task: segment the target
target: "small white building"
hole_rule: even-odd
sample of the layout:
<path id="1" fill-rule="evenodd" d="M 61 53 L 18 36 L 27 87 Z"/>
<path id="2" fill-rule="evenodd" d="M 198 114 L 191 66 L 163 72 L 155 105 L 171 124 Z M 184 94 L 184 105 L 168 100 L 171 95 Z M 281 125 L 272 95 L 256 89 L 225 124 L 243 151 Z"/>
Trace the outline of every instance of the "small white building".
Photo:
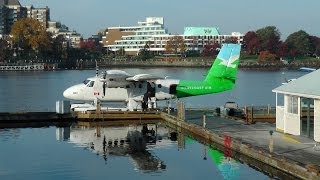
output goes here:
<path id="1" fill-rule="evenodd" d="M 274 89 L 272 91 L 276 93 L 276 127 L 278 131 L 294 135 L 299 135 L 308 137 L 313 139 L 317 142 L 320 142 L 320 70 L 316 70 L 297 79 Z M 281 99 L 277 96 L 284 97 Z"/>

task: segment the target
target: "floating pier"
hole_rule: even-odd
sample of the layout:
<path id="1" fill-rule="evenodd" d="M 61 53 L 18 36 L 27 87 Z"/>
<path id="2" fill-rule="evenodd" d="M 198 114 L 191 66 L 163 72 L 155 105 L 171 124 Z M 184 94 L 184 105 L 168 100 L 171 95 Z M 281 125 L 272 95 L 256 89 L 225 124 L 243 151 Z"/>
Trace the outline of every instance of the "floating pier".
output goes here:
<path id="1" fill-rule="evenodd" d="M 0 128 L 13 128 L 34 127 L 40 127 L 53 125 L 62 126 L 66 126 L 73 122 L 75 122 L 75 118 L 70 114 L 58 114 L 54 112 L 17 112 L 15 113 L 0 113 Z"/>
<path id="2" fill-rule="evenodd" d="M 80 121 L 109 121 L 128 120 L 148 120 L 161 119 L 160 112 L 156 111 L 149 111 L 145 112 L 137 111 L 102 111 L 98 112 L 94 111 L 80 111 L 78 112 L 73 112 L 73 117 L 74 117 Z"/>

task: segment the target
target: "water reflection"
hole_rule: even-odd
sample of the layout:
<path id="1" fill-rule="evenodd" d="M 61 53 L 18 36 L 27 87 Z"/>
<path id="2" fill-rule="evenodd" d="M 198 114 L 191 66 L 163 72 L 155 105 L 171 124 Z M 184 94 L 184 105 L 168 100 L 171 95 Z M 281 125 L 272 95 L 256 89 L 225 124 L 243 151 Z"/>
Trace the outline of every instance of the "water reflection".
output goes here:
<path id="1" fill-rule="evenodd" d="M 145 173 L 152 172 L 162 171 L 166 169 L 166 165 L 161 159 L 151 152 L 152 149 L 157 148 L 175 145 L 176 137 L 176 133 L 171 131 L 164 126 L 158 123 L 154 124 L 135 125 L 119 126 L 115 127 L 113 126 L 109 127 L 97 126 L 93 123 L 86 126 L 75 125 L 70 127 L 56 128 L 56 137 L 57 141 L 65 141 L 67 140 L 79 147 L 83 147 L 88 150 L 102 157 L 107 165 L 108 159 L 113 156 L 128 156 L 130 159 L 135 169 Z"/>
<path id="2" fill-rule="evenodd" d="M 214 177 L 214 179 L 249 179 L 247 178 L 265 179 L 270 178 L 255 169 L 264 170 L 272 175 L 267 174 L 272 177 L 288 178 L 288 176 L 249 158 L 230 151 L 219 145 L 214 145 L 206 146 L 206 142 L 182 131 L 181 128 L 168 127 L 164 122 L 143 124 L 139 121 L 138 126 L 136 123 L 131 125 L 111 125 L 109 124 L 105 126 L 100 123 L 75 124 L 70 127 L 29 128 L 19 129 L 0 129 L 0 160 L 0 179 L 18 179 L 14 177 L 26 177 L 25 179 L 66 179 L 98 179 L 103 177 L 107 174 L 112 179 L 148 179 L 152 178 L 165 179 L 206 179 L 209 177 Z M 22 154 L 21 149 L 29 153 L 26 155 Z M 11 160 L 19 159 L 19 163 Z"/>
<path id="3" fill-rule="evenodd" d="M 70 127 L 56 128 L 56 137 L 57 141 L 67 141 L 101 156 L 107 165 L 110 157 L 128 156 L 132 164 L 134 169 L 143 173 L 154 172 L 160 172 L 166 170 L 167 165 L 151 151 L 157 148 L 166 148 L 178 145 L 178 150 L 183 151 L 186 147 L 186 145 L 195 143 L 197 142 L 193 139 L 184 135 L 181 130 L 175 130 L 168 128 L 164 125 L 159 123 L 155 123 L 139 125 L 113 126 L 102 126 L 101 124 L 89 123 L 85 125 L 74 125 Z M 225 179 L 236 179 L 239 175 L 239 162 L 231 158 L 231 154 L 230 149 L 225 149 L 223 152 L 203 144 L 202 159 L 212 161 L 214 166 L 219 170 L 221 176 Z"/>

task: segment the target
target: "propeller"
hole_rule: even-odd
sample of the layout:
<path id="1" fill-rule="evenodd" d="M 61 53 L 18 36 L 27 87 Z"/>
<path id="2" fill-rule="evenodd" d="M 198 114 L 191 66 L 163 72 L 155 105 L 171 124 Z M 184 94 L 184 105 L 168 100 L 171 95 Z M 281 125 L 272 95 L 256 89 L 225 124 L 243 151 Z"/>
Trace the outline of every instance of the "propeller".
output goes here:
<path id="1" fill-rule="evenodd" d="M 105 97 L 106 88 L 107 84 L 106 79 L 107 73 L 108 72 L 104 71 L 102 76 L 103 80 L 103 94 Z"/>

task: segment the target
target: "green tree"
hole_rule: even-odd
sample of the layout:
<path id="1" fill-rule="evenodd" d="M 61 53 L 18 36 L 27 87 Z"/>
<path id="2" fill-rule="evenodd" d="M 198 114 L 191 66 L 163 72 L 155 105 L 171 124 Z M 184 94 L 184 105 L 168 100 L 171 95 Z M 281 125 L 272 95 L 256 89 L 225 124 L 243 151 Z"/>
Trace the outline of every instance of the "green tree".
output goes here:
<path id="1" fill-rule="evenodd" d="M 50 34 L 46 32 L 46 29 L 41 23 L 34 19 L 30 18 L 22 18 L 13 24 L 12 28 L 10 33 L 12 37 L 12 41 L 14 45 L 14 47 L 22 49 L 26 51 L 28 50 L 32 50 L 37 54 L 40 52 L 46 51 L 51 48 L 50 45 L 51 45 L 50 40 Z"/>
<path id="2" fill-rule="evenodd" d="M 64 36 L 63 35 L 59 35 L 53 39 L 52 46 L 53 57 L 60 59 L 61 57 L 62 59 L 66 58 L 66 48 L 64 46 L 64 42 L 66 41 Z"/>
<path id="3" fill-rule="evenodd" d="M 285 41 L 289 48 L 290 49 L 296 49 L 297 51 L 297 55 L 301 55 L 305 56 L 310 55 L 312 49 L 312 45 L 309 36 L 309 34 L 302 30 L 295 32 L 291 34 L 287 37 L 286 41 Z"/>
<path id="4" fill-rule="evenodd" d="M 7 56 L 9 52 L 10 51 L 8 42 L 6 40 L 2 39 L 0 39 L 0 63 L 5 62 L 5 60 L 6 60 L 8 56 Z"/>
<path id="5" fill-rule="evenodd" d="M 277 49 L 280 42 L 280 33 L 278 29 L 274 26 L 268 26 L 257 30 L 256 33 L 260 41 L 260 45 L 262 49 L 263 50 L 267 50 L 271 52 L 271 53 L 275 53 Z"/>
<path id="6" fill-rule="evenodd" d="M 150 41 L 146 42 L 146 43 L 143 49 L 140 49 L 138 57 L 139 58 L 142 60 L 146 60 L 152 58 L 153 56 L 150 51 L 151 42 Z"/>

